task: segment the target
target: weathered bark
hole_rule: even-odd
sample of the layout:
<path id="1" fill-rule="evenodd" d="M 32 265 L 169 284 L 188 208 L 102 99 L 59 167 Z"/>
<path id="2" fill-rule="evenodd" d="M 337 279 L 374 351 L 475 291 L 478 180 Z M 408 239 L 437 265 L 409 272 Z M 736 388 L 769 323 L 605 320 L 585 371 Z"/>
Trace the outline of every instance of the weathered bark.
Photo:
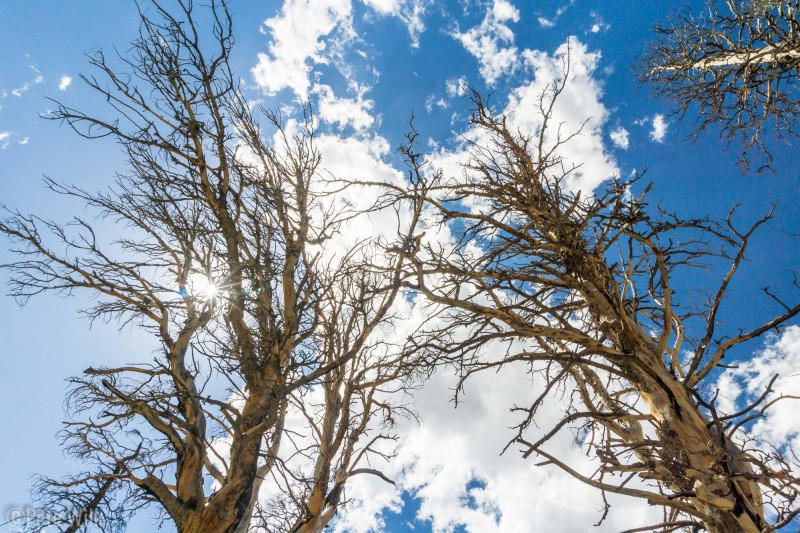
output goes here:
<path id="1" fill-rule="evenodd" d="M 689 498 L 697 510 L 708 517 L 706 524 L 709 531 L 716 533 L 759 533 L 766 525 L 760 489 L 756 483 L 737 481 L 733 478 L 739 474 L 752 474 L 752 470 L 747 463 L 735 460 L 744 455 L 738 446 L 725 436 L 713 433 L 707 417 L 703 415 L 689 391 L 664 365 L 664 354 L 657 353 L 657 347 L 633 317 L 621 314 L 610 303 L 618 298 L 603 281 L 614 278 L 600 258 L 590 258 L 583 265 L 594 265 L 591 269 L 580 268 L 575 277 L 577 286 L 598 330 L 603 332 L 624 355 L 614 362 L 631 378 L 630 383 L 647 406 L 658 426 L 659 437 L 662 441 L 660 481 L 676 492 L 694 494 Z"/>

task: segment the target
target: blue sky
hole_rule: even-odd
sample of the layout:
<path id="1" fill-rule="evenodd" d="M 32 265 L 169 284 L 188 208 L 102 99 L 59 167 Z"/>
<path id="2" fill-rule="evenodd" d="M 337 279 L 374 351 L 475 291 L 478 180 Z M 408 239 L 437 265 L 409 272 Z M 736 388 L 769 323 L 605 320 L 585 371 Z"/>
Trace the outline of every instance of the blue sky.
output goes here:
<path id="1" fill-rule="evenodd" d="M 623 176 L 645 169 L 655 188 L 650 200 L 689 217 L 723 216 L 738 202 L 741 222 L 753 221 L 778 200 L 777 217 L 756 243 L 722 318 L 731 328 L 752 325 L 777 311 L 759 291 L 764 285 L 787 288 L 800 248 L 785 232 L 798 231 L 800 200 L 796 145 L 774 144 L 774 173 L 742 174 L 736 165 L 737 145 L 728 149 L 711 131 L 693 144 L 684 140 L 690 129 L 671 115 L 669 103 L 652 98 L 646 88 L 640 87 L 632 70 L 655 24 L 682 6 L 682 2 L 554 1 L 323 0 L 316 2 L 235 0 L 232 4 L 237 42 L 233 61 L 250 97 L 274 108 L 309 97 L 317 106 L 326 133 L 359 140 L 353 147 L 397 165 L 392 149 L 401 143 L 411 113 L 425 144 L 440 162 L 465 128 L 468 108 L 458 89 L 463 81 L 487 93 L 500 109 L 509 105 L 509 97 L 533 85 L 569 41 L 571 58 L 583 67 L 566 120 L 592 119 L 591 130 L 575 157 L 585 157 L 595 186 L 613 171 Z M 105 187 L 124 164 L 113 142 L 83 140 L 58 124 L 39 117 L 53 107 L 48 97 L 89 111 L 100 103 L 80 80 L 80 73 L 90 73 L 84 53 L 95 48 L 125 51 L 137 28 L 136 10 L 131 2 L 7 0 L 0 3 L 0 45 L 4 60 L 0 75 L 0 203 L 64 220 L 83 208 L 46 193 L 41 181 L 42 174 L 90 189 Z M 86 299 L 43 295 L 22 308 L 8 297 L 0 298 L 1 427 L 5 429 L 0 464 L 5 479 L 0 487 L 0 508 L 26 504 L 30 475 L 39 472 L 57 475 L 71 470 L 54 436 L 61 424 L 65 379 L 91 365 L 144 359 L 140 348 L 150 343 L 141 333 L 100 323 L 92 327 L 75 313 Z M 384 517 L 384 531 L 477 528 L 483 503 L 520 482 L 516 473 L 533 468 L 516 457 L 465 470 L 407 449 L 405 495 L 387 495 L 395 510 Z M 421 414 L 429 413 L 429 423 L 452 416 L 447 379 L 441 378 L 419 398 Z M 537 474 L 529 493 L 579 490 L 550 474 Z M 687 299 L 710 278 L 699 274 L 680 279 Z M 454 477 L 453 484 L 440 487 L 418 480 L 434 470 Z M 475 444 L 488 455 L 497 454 L 505 442 L 503 435 Z M 509 398 L 476 395 L 476 407 L 490 411 Z M 456 511 L 460 501 L 477 516 L 460 523 Z M 133 523 L 130 531 L 150 531 L 151 523 L 144 518 Z M 751 345 L 741 357 L 763 352 L 761 345 Z M 4 243 L 0 248 L 0 264 L 11 258 Z M 458 448 L 463 439 L 454 428 L 451 445 Z M 588 517 L 600 504 L 590 500 Z M 788 351 L 798 349 L 787 340 Z"/>

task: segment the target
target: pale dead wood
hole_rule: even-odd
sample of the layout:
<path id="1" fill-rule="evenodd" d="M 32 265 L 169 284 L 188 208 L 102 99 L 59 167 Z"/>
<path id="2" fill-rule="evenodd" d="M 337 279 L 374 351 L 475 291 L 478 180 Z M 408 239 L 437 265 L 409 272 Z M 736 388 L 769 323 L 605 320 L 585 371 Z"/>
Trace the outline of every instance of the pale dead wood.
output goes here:
<path id="1" fill-rule="evenodd" d="M 740 161 L 744 169 L 749 169 L 753 155 L 763 157 L 759 164 L 760 169 L 769 168 L 772 158 L 766 137 L 771 133 L 779 139 L 796 136 L 796 118 L 800 109 L 800 96 L 798 84 L 798 67 L 800 63 L 800 23 L 798 16 L 800 5 L 796 0 L 763 1 L 751 0 L 707 0 L 704 7 L 694 14 L 685 10 L 655 29 L 658 39 L 649 46 L 640 69 L 640 78 L 649 83 L 655 93 L 665 96 L 675 103 L 680 117 L 690 115 L 694 121 L 691 135 L 694 139 L 709 128 L 719 129 L 720 137 L 728 142 L 739 140 L 743 145 Z"/>

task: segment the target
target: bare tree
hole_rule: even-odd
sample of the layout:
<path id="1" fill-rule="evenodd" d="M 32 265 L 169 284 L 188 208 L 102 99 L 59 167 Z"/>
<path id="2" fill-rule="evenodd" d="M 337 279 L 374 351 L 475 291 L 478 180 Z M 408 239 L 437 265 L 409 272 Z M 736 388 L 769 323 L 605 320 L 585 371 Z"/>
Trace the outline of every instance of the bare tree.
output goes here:
<path id="1" fill-rule="evenodd" d="M 735 413 L 719 413 L 712 383 L 725 358 L 736 347 L 782 325 L 800 313 L 800 305 L 786 303 L 768 289 L 764 289 L 781 310 L 763 324 L 727 337 L 717 331 L 719 313 L 756 230 L 773 217 L 771 212 L 744 229 L 734 222 L 734 211 L 722 224 L 703 219 L 686 220 L 647 205 L 647 186 L 639 197 L 630 193 L 638 180 L 616 180 L 596 196 L 568 188 L 578 170 L 561 156 L 580 131 L 565 133 L 554 117 L 553 106 L 568 80 L 566 75 L 540 96 L 541 127 L 531 135 L 516 130 L 506 116 L 496 114 L 481 97 L 473 92 L 475 135 L 468 136 L 469 159 L 462 176 L 431 175 L 411 197 L 421 195 L 458 240 L 452 249 L 429 243 L 412 256 L 414 287 L 432 301 L 450 308 L 449 342 L 425 346 L 461 367 L 462 387 L 472 374 L 506 365 L 521 365 L 540 377 L 545 387 L 531 405 L 515 408 L 522 417 L 510 446 L 521 446 L 523 457 L 536 456 L 602 492 L 636 497 L 663 508 L 662 522 L 630 531 L 704 529 L 715 533 L 772 531 L 791 524 L 800 511 L 798 465 L 768 443 L 747 439 L 742 430 L 776 400 L 767 389 L 758 401 Z M 682 305 L 673 281 L 677 272 L 704 264 L 727 269 L 709 300 Z M 571 430 L 597 466 L 595 472 L 581 472 L 549 445 L 557 433 Z M 543 404 L 557 396 L 567 399 L 561 420 L 538 431 L 537 413 Z M 411 162 L 418 173 L 424 164 L 419 157 Z M 702 331 L 693 339 L 690 331 Z"/>
<path id="2" fill-rule="evenodd" d="M 708 0 L 704 11 L 696 15 L 684 12 L 655 30 L 660 38 L 650 46 L 640 72 L 641 79 L 651 82 L 655 93 L 666 96 L 677 104 L 678 111 L 683 117 L 696 105 L 696 115 L 692 137 L 696 137 L 711 126 L 720 126 L 720 137 L 729 142 L 740 137 L 744 145 L 741 162 L 749 167 L 748 155 L 754 151 L 766 155 L 765 167 L 771 163 L 771 155 L 764 142 L 764 135 L 770 129 L 779 137 L 796 136 L 796 117 L 800 111 L 800 95 L 798 83 L 798 67 L 800 63 L 800 4 L 796 1 L 728 0 Z"/>
<path id="3" fill-rule="evenodd" d="M 90 319 L 114 320 L 153 333 L 158 342 L 154 358 L 114 368 L 91 368 L 71 380 L 64 443 L 67 453 L 87 464 L 84 471 L 65 479 L 41 478 L 35 493 L 42 510 L 28 525 L 32 531 L 53 525 L 72 532 L 95 526 L 106 532 L 123 529 L 126 520 L 141 509 L 154 507 L 181 532 L 321 531 L 345 501 L 344 484 L 354 474 L 384 475 L 371 462 L 387 455 L 381 441 L 392 438 L 389 426 L 404 409 L 392 402 L 391 391 L 401 389 L 416 370 L 408 351 L 380 331 L 394 321 L 393 303 L 402 295 L 403 251 L 412 236 L 420 208 L 415 209 L 393 243 L 369 240 L 342 247 L 341 231 L 359 214 L 347 206 L 347 183 L 330 178 L 322 168 L 309 108 L 304 120 L 288 122 L 273 112 L 251 110 L 228 63 L 233 45 L 232 22 L 225 0 L 213 0 L 201 10 L 210 27 L 200 27 L 198 10 L 191 0 L 179 0 L 173 13 L 154 0 L 141 14 L 140 34 L 130 50 L 118 59 L 126 72 L 115 71 L 100 51 L 89 57 L 100 76 L 82 78 L 109 105 L 107 116 L 59 106 L 53 116 L 87 138 L 112 137 L 126 154 L 129 168 L 107 192 L 96 193 L 46 180 L 52 192 L 79 199 L 100 215 L 101 224 L 77 218 L 67 225 L 14 211 L 0 224 L 0 231 L 14 242 L 19 261 L 4 266 L 12 273 L 11 294 L 22 302 L 43 291 L 67 294 L 83 290 L 97 297 L 86 313 Z M 266 484 L 276 488 L 267 502 L 259 502 L 259 493 Z M 109 227 L 116 227 L 116 239 L 108 239 Z M 305 422 L 291 427 L 291 417 Z"/>

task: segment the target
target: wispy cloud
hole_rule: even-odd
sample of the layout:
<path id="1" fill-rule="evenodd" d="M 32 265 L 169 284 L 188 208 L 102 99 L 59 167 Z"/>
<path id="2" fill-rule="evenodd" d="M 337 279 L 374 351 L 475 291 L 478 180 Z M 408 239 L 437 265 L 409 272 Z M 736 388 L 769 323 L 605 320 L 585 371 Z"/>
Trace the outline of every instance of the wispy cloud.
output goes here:
<path id="1" fill-rule="evenodd" d="M 33 80 L 26 82 L 21 86 L 11 90 L 11 94 L 16 97 L 21 97 L 25 93 L 29 91 L 34 85 L 42 83 L 44 81 L 44 77 L 41 75 L 37 75 Z"/>
<path id="2" fill-rule="evenodd" d="M 544 28 L 551 28 L 556 26 L 556 22 L 545 17 L 539 16 L 537 20 L 540 26 Z"/>
<path id="3" fill-rule="evenodd" d="M 559 18 L 574 4 L 576 0 L 569 0 L 569 2 L 561 6 L 556 10 L 555 15 L 551 17 L 540 16 L 536 19 L 540 27 L 548 29 L 556 26 Z"/>
<path id="4" fill-rule="evenodd" d="M 415 48 L 419 47 L 420 34 L 424 31 L 425 27 L 423 19 L 429 5 L 434 2 L 431 0 L 362 0 L 364 4 L 370 7 L 381 16 L 393 16 L 399 18 L 407 27 L 411 41 L 411 46 Z"/>
<path id="5" fill-rule="evenodd" d="M 600 15 L 595 12 L 590 13 L 593 23 L 589 31 L 591 33 L 596 33 L 608 31 L 611 27 Z"/>
<path id="6" fill-rule="evenodd" d="M 453 78 L 446 80 L 446 88 L 447 96 L 451 98 L 458 96 L 462 96 L 465 92 L 467 87 L 467 83 L 465 77 L 460 77 L 456 78 Z"/>
<path id="7" fill-rule="evenodd" d="M 440 109 L 446 109 L 449 107 L 449 103 L 443 98 L 432 94 L 426 98 L 425 107 L 426 111 L 429 113 L 433 112 L 435 106 Z"/>

